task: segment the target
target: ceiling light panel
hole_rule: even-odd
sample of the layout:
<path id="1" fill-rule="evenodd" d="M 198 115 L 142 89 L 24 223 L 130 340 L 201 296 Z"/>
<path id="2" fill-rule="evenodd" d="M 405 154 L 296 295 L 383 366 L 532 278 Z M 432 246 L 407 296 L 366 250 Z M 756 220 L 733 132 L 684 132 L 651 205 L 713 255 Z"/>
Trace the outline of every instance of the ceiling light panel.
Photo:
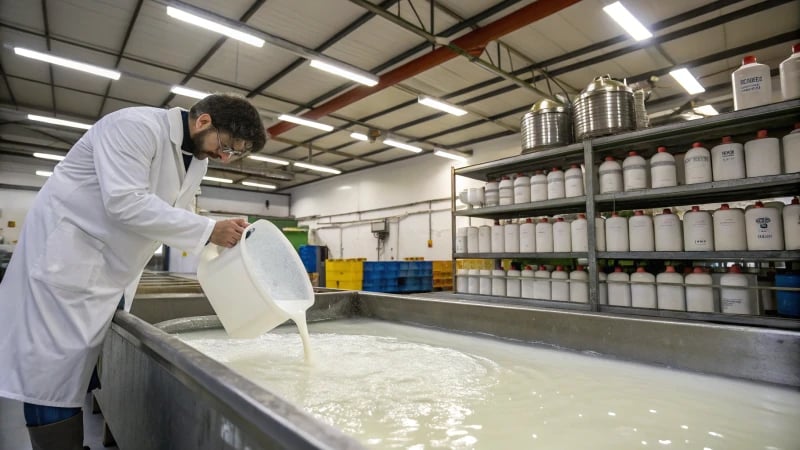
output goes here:
<path id="1" fill-rule="evenodd" d="M 298 162 L 294 162 L 293 165 L 297 167 L 325 173 L 340 174 L 341 172 L 340 170 L 328 167 L 308 163 Z"/>
<path id="2" fill-rule="evenodd" d="M 328 132 L 333 131 L 334 127 L 330 125 L 314 121 L 291 115 L 283 114 L 278 117 L 279 120 L 293 123 L 317 129 Z"/>
<path id="3" fill-rule="evenodd" d="M 603 10 L 632 37 L 636 40 L 639 41 L 652 37 L 652 33 L 624 6 L 618 1 L 604 7 Z"/>
<path id="4" fill-rule="evenodd" d="M 237 29 L 208 18 L 202 17 L 178 8 L 167 6 L 167 14 L 171 17 L 205 29 L 214 32 L 224 35 L 259 48 L 264 46 L 265 41 L 251 34 Z"/>
<path id="5" fill-rule="evenodd" d="M 84 72 L 114 80 L 118 80 L 122 76 L 120 72 L 61 57 L 47 53 L 39 52 L 20 47 L 14 47 L 14 51 L 17 55 L 41 61 L 60 66 Z"/>
<path id="6" fill-rule="evenodd" d="M 28 114 L 27 117 L 29 120 L 63 126 L 82 129 L 87 130 L 91 128 L 93 124 L 89 124 L 66 120 L 32 114 Z"/>
<path id="7" fill-rule="evenodd" d="M 320 59 L 313 59 L 309 62 L 311 67 L 351 80 L 370 87 L 377 85 L 379 81 L 379 78 L 371 73 L 330 61 L 324 61 Z"/>
<path id="8" fill-rule="evenodd" d="M 269 184 L 261 183 L 246 181 L 242 181 L 241 184 L 247 186 L 260 188 L 265 189 L 276 189 L 276 186 L 274 185 Z"/>
<path id="9" fill-rule="evenodd" d="M 698 94 L 706 91 L 705 89 L 693 75 L 689 71 L 686 67 L 680 69 L 671 71 L 669 74 L 691 95 Z"/>
<path id="10" fill-rule="evenodd" d="M 213 182 L 224 183 L 228 184 L 233 182 L 233 180 L 229 179 L 216 177 L 208 176 L 203 176 L 201 180 Z"/>
<path id="11" fill-rule="evenodd" d="M 383 142 L 386 145 L 412 152 L 417 153 L 422 152 L 422 148 L 418 147 L 391 139 L 384 139 Z"/>
<path id="12" fill-rule="evenodd" d="M 64 160 L 66 156 L 47 153 L 42 153 L 37 152 L 33 153 L 34 157 L 42 159 L 58 161 Z"/>
<path id="13" fill-rule="evenodd" d="M 175 86 L 171 87 L 170 91 L 175 94 L 192 98 L 198 99 L 202 99 L 210 95 L 210 93 L 192 89 L 181 86 Z"/>
<path id="14" fill-rule="evenodd" d="M 457 116 L 462 116 L 467 114 L 467 111 L 456 106 L 438 99 L 433 98 L 428 96 L 418 96 L 418 103 L 422 104 L 429 107 Z"/>

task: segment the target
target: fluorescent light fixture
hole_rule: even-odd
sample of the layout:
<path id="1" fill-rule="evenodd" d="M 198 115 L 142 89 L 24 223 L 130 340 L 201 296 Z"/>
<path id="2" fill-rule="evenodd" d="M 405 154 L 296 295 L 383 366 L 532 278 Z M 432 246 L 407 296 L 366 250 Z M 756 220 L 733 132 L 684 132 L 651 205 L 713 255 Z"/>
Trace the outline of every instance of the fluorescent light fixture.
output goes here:
<path id="1" fill-rule="evenodd" d="M 334 174 L 341 174 L 341 171 L 339 170 L 323 166 L 300 162 L 294 162 L 293 164 L 294 166 L 311 170 L 322 172 Z"/>
<path id="2" fill-rule="evenodd" d="M 234 180 L 223 178 L 214 177 L 208 176 L 204 176 L 203 175 L 202 180 L 214 182 L 225 183 L 232 183 L 233 181 Z"/>
<path id="3" fill-rule="evenodd" d="M 51 154 L 47 153 L 39 153 L 37 152 L 32 154 L 34 157 L 43 159 L 59 161 L 63 160 L 66 157 L 62 155 Z"/>
<path id="4" fill-rule="evenodd" d="M 692 74 L 685 68 L 674 70 L 669 73 L 690 95 L 706 92 L 704 88 Z"/>
<path id="5" fill-rule="evenodd" d="M 325 62 L 319 59 L 311 59 L 310 66 L 357 82 L 370 87 L 377 85 L 379 81 L 378 77 L 368 72 L 345 67 L 345 66 L 329 62 Z"/>
<path id="6" fill-rule="evenodd" d="M 384 144 L 398 148 L 416 153 L 422 152 L 421 148 L 404 143 L 400 142 L 390 139 L 384 139 L 383 142 Z"/>
<path id="7" fill-rule="evenodd" d="M 54 173 L 51 171 L 38 170 L 34 173 L 39 176 L 48 177 L 52 175 Z"/>
<path id="8" fill-rule="evenodd" d="M 72 60 L 51 55 L 51 54 L 39 52 L 19 47 L 15 47 L 14 52 L 18 55 L 69 68 L 85 72 L 110 79 L 118 80 L 122 74 L 120 72 L 111 70 L 88 64 L 79 62 Z"/>
<path id="9" fill-rule="evenodd" d="M 603 10 L 629 34 L 636 40 L 639 41 L 652 37 L 652 33 L 621 4 L 622 3 L 618 1 L 604 7 Z"/>
<path id="10" fill-rule="evenodd" d="M 171 88 L 170 91 L 175 94 L 193 98 L 200 99 L 207 97 L 211 93 L 191 89 L 176 85 Z"/>
<path id="11" fill-rule="evenodd" d="M 257 47 L 263 47 L 265 40 L 236 29 L 201 17 L 167 5 L 167 14 L 174 18 L 229 37 Z"/>
<path id="12" fill-rule="evenodd" d="M 276 189 L 276 186 L 274 185 L 259 183 L 247 181 L 242 181 L 241 184 L 247 186 L 260 188 L 267 189 Z"/>
<path id="13" fill-rule="evenodd" d="M 418 96 L 418 103 L 443 111 L 456 116 L 462 116 L 468 113 L 467 111 L 446 102 L 427 96 Z"/>
<path id="14" fill-rule="evenodd" d="M 693 108 L 695 113 L 700 114 L 706 116 L 712 116 L 717 115 L 720 113 L 711 105 L 706 105 L 702 106 Z"/>
<path id="15" fill-rule="evenodd" d="M 32 114 L 28 114 L 27 117 L 30 120 L 46 123 L 89 130 L 93 125 L 83 123 L 65 120 Z"/>
<path id="16" fill-rule="evenodd" d="M 282 114 L 277 118 L 280 120 L 310 127 L 324 131 L 328 132 L 333 131 L 334 127 L 330 125 L 321 123 L 286 114 Z"/>
<path id="17" fill-rule="evenodd" d="M 356 132 L 352 132 L 350 135 L 351 138 L 361 141 L 368 141 L 368 136 L 365 134 Z"/>
<path id="18" fill-rule="evenodd" d="M 454 160 L 461 162 L 466 162 L 467 158 L 461 155 L 456 154 L 452 153 L 439 149 L 435 149 L 434 154 L 434 155 Z"/>
<path id="19" fill-rule="evenodd" d="M 282 165 L 289 165 L 289 161 L 268 157 L 256 155 L 249 155 L 248 158 L 251 159 L 259 161 L 272 163 Z"/>

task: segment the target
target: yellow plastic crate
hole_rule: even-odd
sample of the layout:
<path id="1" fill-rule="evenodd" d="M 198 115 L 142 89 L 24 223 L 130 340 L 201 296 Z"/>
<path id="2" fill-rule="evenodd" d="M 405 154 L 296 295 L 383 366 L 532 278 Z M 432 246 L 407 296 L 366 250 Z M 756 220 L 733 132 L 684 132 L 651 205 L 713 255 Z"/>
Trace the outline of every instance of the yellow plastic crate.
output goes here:
<path id="1" fill-rule="evenodd" d="M 358 281 L 339 281 L 337 282 L 338 286 L 337 287 L 338 289 L 355 290 L 361 290 L 362 288 L 362 283 L 359 279 Z"/>

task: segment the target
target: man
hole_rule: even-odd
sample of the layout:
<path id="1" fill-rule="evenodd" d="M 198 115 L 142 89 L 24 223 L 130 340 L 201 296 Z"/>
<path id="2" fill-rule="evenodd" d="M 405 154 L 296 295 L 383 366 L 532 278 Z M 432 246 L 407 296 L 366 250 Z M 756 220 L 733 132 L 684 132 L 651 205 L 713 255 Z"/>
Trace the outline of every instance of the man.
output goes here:
<path id="1" fill-rule="evenodd" d="M 160 243 L 197 254 L 209 242 L 230 248 L 240 241 L 246 222 L 240 219 L 215 221 L 188 211 L 208 166 L 208 157 L 227 162 L 232 156 L 263 148 L 267 136 L 258 112 L 246 99 L 231 95 L 211 95 L 196 103 L 190 110 L 137 107 L 120 110 L 103 117 L 75 144 L 39 192 L 25 220 L 20 238 L 0 288 L 0 346 L 0 396 L 24 402 L 25 418 L 34 449 L 83 449 L 82 406 L 103 339 L 125 288 L 125 308 L 129 310 L 139 275 Z"/>

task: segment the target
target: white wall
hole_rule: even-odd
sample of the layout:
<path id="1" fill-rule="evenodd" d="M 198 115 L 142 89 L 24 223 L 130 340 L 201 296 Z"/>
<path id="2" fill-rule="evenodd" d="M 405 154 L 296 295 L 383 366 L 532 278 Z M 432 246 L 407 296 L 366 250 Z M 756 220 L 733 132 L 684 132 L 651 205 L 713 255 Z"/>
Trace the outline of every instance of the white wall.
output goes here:
<path id="1" fill-rule="evenodd" d="M 454 161 L 438 157 L 431 154 L 350 174 L 342 175 L 292 189 L 292 214 L 311 228 L 310 243 L 329 246 L 331 258 L 349 258 L 362 257 L 372 260 L 387 260 L 418 256 L 430 260 L 445 260 L 451 258 L 452 249 L 450 203 L 451 189 L 450 168 Z M 459 167 L 519 154 L 520 144 L 518 134 L 506 137 L 473 147 L 473 155 L 466 164 L 456 163 Z M 370 222 L 387 217 L 390 223 L 389 236 L 378 255 L 378 240 L 372 235 Z M 483 186 L 483 182 L 457 177 L 456 192 L 469 186 Z M 488 223 L 484 220 L 458 217 L 457 226 Z M 427 247 L 429 236 L 433 247 Z"/>
<path id="2" fill-rule="evenodd" d="M 24 218 L 37 193 L 36 191 L 9 189 L 3 189 L 0 189 L 0 234 L 4 237 L 5 243 L 10 244 L 17 242 Z M 9 222 L 15 222 L 13 227 L 9 226 Z M 3 181 L 5 184 L 5 177 Z"/>

